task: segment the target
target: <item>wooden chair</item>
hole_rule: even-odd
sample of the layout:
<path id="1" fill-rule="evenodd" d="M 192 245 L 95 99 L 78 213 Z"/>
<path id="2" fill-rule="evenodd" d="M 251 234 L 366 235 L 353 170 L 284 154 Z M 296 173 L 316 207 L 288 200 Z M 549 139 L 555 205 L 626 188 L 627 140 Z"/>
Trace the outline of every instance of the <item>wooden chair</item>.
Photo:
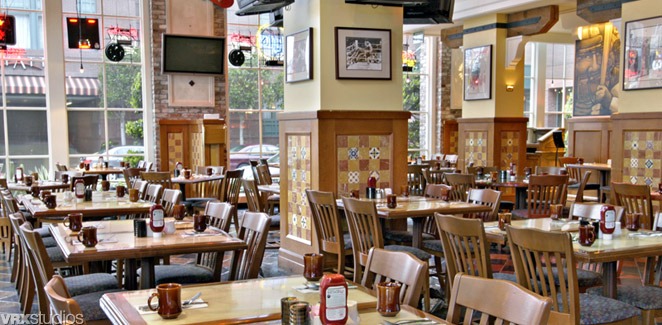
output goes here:
<path id="1" fill-rule="evenodd" d="M 536 166 L 535 171 L 535 175 L 545 175 L 543 174 L 550 175 L 567 175 L 567 171 L 565 167 L 544 166 Z"/>
<path id="2" fill-rule="evenodd" d="M 584 191 L 585 189 L 592 172 L 589 170 L 584 173 L 584 174 L 581 178 L 581 180 L 577 187 L 576 186 L 577 191 L 575 197 L 575 201 L 573 202 L 579 203 L 584 202 Z M 570 188 L 572 185 L 567 186 Z"/>
<path id="3" fill-rule="evenodd" d="M 68 167 L 66 165 L 62 164 L 61 165 L 58 161 L 56 164 L 56 171 L 67 171 L 68 169 Z"/>
<path id="4" fill-rule="evenodd" d="M 584 182 L 584 177 L 587 177 L 587 172 L 590 177 L 591 171 L 589 170 L 585 171 L 583 175 L 580 168 L 574 167 L 568 167 L 569 164 L 579 164 L 579 157 L 559 157 L 559 163 L 567 170 L 569 177 L 569 189 L 577 189 L 576 202 L 584 202 L 583 191 L 588 190 L 595 190 L 597 193 L 598 200 L 601 194 L 600 191 L 600 183 L 589 183 L 587 178 Z M 581 201 L 577 201 L 578 197 Z M 580 193 L 580 186 L 581 188 L 581 196 Z"/>
<path id="5" fill-rule="evenodd" d="M 270 222 L 270 218 L 266 213 L 245 212 L 238 233 L 238 237 L 246 242 L 248 247 L 246 250 L 236 253 L 233 257 L 233 264 L 235 267 L 235 280 L 241 280 L 257 278 L 262 263 Z"/>
<path id="6" fill-rule="evenodd" d="M 550 213 L 550 205 L 557 204 L 565 205 L 567 197 L 567 189 L 568 175 L 533 175 L 529 177 L 529 184 L 527 192 L 528 205 L 526 210 L 522 209 L 513 210 L 513 215 L 520 219 L 539 218 L 549 217 Z"/>
<path id="7" fill-rule="evenodd" d="M 222 184 L 220 201 L 229 203 L 234 207 L 233 212 L 233 221 L 237 229 L 240 222 L 238 220 L 237 207 L 239 200 L 240 190 L 242 185 L 242 181 L 243 170 L 226 170 L 224 178 Z"/>
<path id="8" fill-rule="evenodd" d="M 130 188 L 133 189 L 138 189 L 139 191 L 139 199 L 144 199 L 146 191 L 148 184 L 146 181 L 139 180 L 135 180 Z"/>
<path id="9" fill-rule="evenodd" d="M 69 182 L 70 184 L 70 190 L 74 192 L 74 187 L 73 189 L 74 184 L 78 179 L 82 179 L 84 183 L 86 189 L 91 189 L 94 191 L 98 190 L 97 189 L 97 185 L 99 177 L 99 175 L 93 174 L 87 174 L 89 175 L 71 177 Z"/>
<path id="10" fill-rule="evenodd" d="M 163 193 L 163 186 L 158 184 L 148 184 L 145 193 L 144 200 L 153 203 L 158 203 L 161 201 L 161 197 Z"/>
<path id="11" fill-rule="evenodd" d="M 242 179 L 242 182 L 247 203 L 248 207 L 248 211 L 255 212 L 266 212 L 264 207 L 264 203 L 257 189 L 255 180 Z"/>
<path id="12" fill-rule="evenodd" d="M 393 251 L 405 251 L 412 254 L 421 260 L 427 262 L 432 255 L 422 250 L 414 247 L 401 245 L 384 245 L 384 241 L 380 221 L 379 223 L 376 207 L 374 201 L 370 201 L 354 199 L 347 197 L 343 197 L 342 199 L 352 241 L 352 245 L 354 264 L 354 282 L 360 282 L 363 276 L 363 269 L 366 265 L 370 248 L 381 248 Z M 425 290 L 425 307 L 429 311 L 429 291 Z"/>
<path id="13" fill-rule="evenodd" d="M 273 183 L 269 169 L 267 165 L 265 165 L 261 164 L 256 167 L 259 183 L 261 185 L 270 185 Z"/>
<path id="14" fill-rule="evenodd" d="M 650 194 L 651 190 L 648 185 L 637 185 L 626 183 L 612 182 L 611 189 L 614 200 L 613 201 L 615 205 L 624 206 L 626 213 L 639 213 L 643 214 L 643 219 L 640 219 L 641 227 L 645 229 L 652 229 L 653 217 L 653 209 Z"/>
<path id="15" fill-rule="evenodd" d="M 549 323 L 568 324 L 633 324 L 641 312 L 633 306 L 599 295 L 579 294 L 576 265 L 571 234 L 564 232 L 549 232 L 536 229 L 518 228 L 506 226 L 507 234 L 518 283 L 527 289 L 539 295 L 552 297 L 553 305 Z M 557 273 L 558 281 L 553 277 Z"/>
<path id="16" fill-rule="evenodd" d="M 13 277 L 13 281 L 17 290 L 21 311 L 25 314 L 30 313 L 31 308 L 34 298 L 35 289 L 34 286 L 34 282 L 30 273 L 28 258 L 23 247 L 23 240 L 20 234 L 20 225 L 26 220 L 21 213 L 14 213 L 9 218 L 14 235 L 15 248 L 14 253 L 14 262 L 15 276 Z"/>
<path id="17" fill-rule="evenodd" d="M 452 282 L 456 275 L 461 272 L 471 275 L 486 278 L 493 278 L 515 282 L 516 278 L 513 274 L 503 273 L 493 273 L 492 270 L 490 256 L 490 247 L 485 234 L 482 220 L 461 218 L 448 215 L 443 215 L 436 213 L 435 216 L 436 223 L 440 237 L 440 242 L 446 257 L 447 277 L 449 287 L 452 292 Z"/>
<path id="18" fill-rule="evenodd" d="M 139 162 L 138 162 L 136 167 L 139 168 L 144 168 L 145 164 L 145 161 L 143 160 L 139 160 Z"/>
<path id="19" fill-rule="evenodd" d="M 475 179 L 475 175 L 471 174 L 462 174 L 450 173 L 446 175 L 447 184 L 452 186 L 449 199 L 452 201 L 458 201 L 465 202 L 467 199 L 467 193 L 471 188 L 476 188 Z"/>
<path id="20" fill-rule="evenodd" d="M 0 217 L 0 243 L 2 251 L 6 258 L 7 263 L 11 260 L 12 253 L 13 235 L 11 227 L 11 223 L 8 216 L 9 216 L 8 211 L 6 214 L 3 210 L 3 214 Z"/>
<path id="21" fill-rule="evenodd" d="M 220 229 L 229 233 L 232 220 L 231 218 L 232 216 L 233 206 L 226 202 L 215 202 L 208 202 L 203 213 L 210 216 L 209 226 Z"/>
<path id="22" fill-rule="evenodd" d="M 161 200 L 161 204 L 163 207 L 167 217 L 172 217 L 174 210 L 174 206 L 179 204 L 181 200 L 182 194 L 180 190 L 168 189 L 164 189 Z"/>
<path id="23" fill-rule="evenodd" d="M 422 196 L 425 188 L 425 180 L 423 174 L 423 166 L 419 165 L 408 165 L 407 175 L 408 185 L 410 195 L 415 195 Z"/>
<path id="24" fill-rule="evenodd" d="M 317 235 L 315 236 L 318 242 L 318 253 L 323 254 L 326 262 L 326 264 L 335 262 L 337 272 L 343 274 L 348 270 L 345 265 L 346 257 L 352 255 L 351 236 L 343 231 L 342 222 L 337 208 L 335 196 L 333 192 L 327 192 L 306 190 L 307 197 L 312 214 L 313 226 Z"/>
<path id="25" fill-rule="evenodd" d="M 280 203 L 280 195 L 276 194 L 260 193 L 260 195 L 263 199 L 265 206 L 266 212 L 270 215 L 275 215 L 275 209 Z M 267 164 L 259 164 L 255 169 L 257 173 L 258 178 L 255 180 L 258 180 L 258 185 L 272 185 L 273 183 L 271 175 L 269 168 Z"/>
<path id="26" fill-rule="evenodd" d="M 142 180 L 147 182 L 149 184 L 161 184 L 164 188 L 168 189 L 172 188 L 171 176 L 169 172 L 152 172 L 146 171 L 148 172 L 140 172 L 140 176 Z M 150 169 L 145 169 L 148 170 Z"/>
<path id="27" fill-rule="evenodd" d="M 125 181 L 127 188 L 132 188 L 133 184 L 138 180 L 142 180 L 141 179 L 140 173 L 145 171 L 145 169 L 143 168 L 125 168 L 124 170 L 123 168 L 123 173 L 125 180 Z"/>
<path id="28" fill-rule="evenodd" d="M 477 218 L 482 220 L 485 222 L 493 221 L 497 220 L 498 210 L 500 206 L 501 196 L 502 192 L 490 189 L 474 189 L 469 190 L 466 202 L 476 204 L 489 206 L 492 210 L 488 212 L 482 212 L 470 214 L 463 215 L 468 218 Z"/>
<path id="29" fill-rule="evenodd" d="M 65 174 L 69 175 L 69 183 L 73 177 L 78 177 L 83 176 L 83 173 L 78 171 L 55 171 L 55 181 L 62 181 L 62 175 Z"/>
<path id="30" fill-rule="evenodd" d="M 41 237 L 32 227 L 29 223 L 25 222 L 20 227 L 21 235 L 24 241 L 25 253 L 28 257 L 29 264 L 39 301 L 39 312 L 45 315 L 50 315 L 49 305 L 45 294 L 44 287 L 54 274 L 54 269 Z M 104 273 L 89 274 L 69 277 L 64 280 L 72 297 L 87 295 L 93 293 L 119 289 L 116 279 L 112 275 Z M 102 295 L 97 295 L 95 303 L 98 305 L 98 299 Z"/>
<path id="31" fill-rule="evenodd" d="M 548 324 L 553 299 L 530 292 L 516 283 L 500 280 L 489 279 L 458 273 L 454 278 L 453 287 L 446 321 L 459 325 L 464 309 L 464 324 L 473 324 L 478 321 L 482 324 L 491 324 L 493 320 L 495 324 Z M 486 297 L 500 297 L 495 299 L 486 299 Z M 480 314 L 480 320 L 473 318 Z"/>
<path id="32" fill-rule="evenodd" d="M 423 174 L 425 181 L 426 184 L 445 184 L 445 174 L 449 172 L 448 171 L 443 169 L 439 170 L 424 169 Z"/>
<path id="33" fill-rule="evenodd" d="M 402 244 L 410 246 L 413 241 L 413 234 L 408 230 L 396 230 L 386 229 L 384 232 L 384 239 L 389 243 Z M 427 216 L 423 223 L 424 224 L 422 236 L 422 240 L 425 241 L 437 239 L 436 225 L 432 216 Z M 429 198 L 442 199 L 442 188 L 450 191 L 451 187 L 444 184 L 427 184 L 426 187 L 424 196 Z M 433 252 L 426 250 L 428 253 L 435 254 Z"/>
<path id="34" fill-rule="evenodd" d="M 458 155 L 454 154 L 448 154 L 444 157 L 444 161 L 447 161 L 450 166 L 456 166 L 457 164 L 458 159 Z"/>
<path id="35" fill-rule="evenodd" d="M 150 172 L 152 170 L 153 162 L 145 161 L 144 164 L 145 171 Z"/>
<path id="36" fill-rule="evenodd" d="M 222 175 L 223 173 L 224 167 L 222 166 L 197 166 L 196 169 L 196 174 L 202 175 L 206 175 L 207 172 L 207 168 L 212 168 L 212 175 Z"/>
<path id="37" fill-rule="evenodd" d="M 482 168 L 483 172 L 483 175 L 488 175 L 492 172 L 498 172 L 498 168 L 493 166 L 486 167 L 478 166 L 467 166 L 466 170 L 468 175 L 469 174 L 477 175 L 477 172 L 479 168 Z"/>
<path id="38" fill-rule="evenodd" d="M 74 320 L 84 314 L 83 313 L 79 305 L 69 294 L 63 279 L 60 275 L 54 275 L 52 279 L 45 285 L 44 289 L 54 315 L 56 324 L 65 324 L 64 319 Z M 84 317 L 79 324 L 86 325 L 86 323 Z M 61 317 L 62 319 L 56 319 Z"/>
<path id="39" fill-rule="evenodd" d="M 389 251 L 384 249 L 376 248 L 371 248 L 368 257 L 364 274 L 361 283 L 362 286 L 377 293 L 377 289 L 376 284 L 382 282 L 396 282 L 401 284 L 399 299 L 400 304 L 408 305 L 412 307 L 417 308 L 419 304 L 422 291 L 428 289 L 424 282 L 428 281 L 427 268 L 427 263 L 420 260 L 410 253 L 406 252 Z"/>

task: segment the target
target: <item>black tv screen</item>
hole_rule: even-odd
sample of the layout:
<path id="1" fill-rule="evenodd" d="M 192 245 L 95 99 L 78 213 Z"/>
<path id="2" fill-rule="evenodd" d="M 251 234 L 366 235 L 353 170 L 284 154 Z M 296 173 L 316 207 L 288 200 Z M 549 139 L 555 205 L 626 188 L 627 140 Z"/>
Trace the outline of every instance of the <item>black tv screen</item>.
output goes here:
<path id="1" fill-rule="evenodd" d="M 224 73 L 225 52 L 225 39 L 221 37 L 205 37 L 165 34 L 163 34 L 162 45 L 162 73 L 200 74 L 221 75 Z"/>

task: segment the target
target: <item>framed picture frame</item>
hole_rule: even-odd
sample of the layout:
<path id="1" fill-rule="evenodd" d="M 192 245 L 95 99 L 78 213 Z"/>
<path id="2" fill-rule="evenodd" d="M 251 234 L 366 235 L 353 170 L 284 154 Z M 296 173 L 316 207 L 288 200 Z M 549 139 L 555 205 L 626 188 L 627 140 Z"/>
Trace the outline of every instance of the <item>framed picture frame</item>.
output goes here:
<path id="1" fill-rule="evenodd" d="M 286 43 L 285 50 L 285 60 L 286 64 L 285 68 L 286 74 L 286 82 L 289 83 L 298 82 L 308 80 L 312 80 L 313 76 L 313 51 L 312 28 L 308 28 L 297 32 L 287 35 L 285 39 Z"/>
<path id="2" fill-rule="evenodd" d="M 486 45 L 477 47 L 465 49 L 464 54 L 464 101 L 491 99 L 491 84 L 492 50 L 492 45 Z"/>
<path id="3" fill-rule="evenodd" d="M 625 22 L 625 33 L 623 69 L 623 91 L 662 88 L 662 48 L 660 42 L 662 39 L 662 16 L 658 16 L 639 20 Z"/>
<path id="4" fill-rule="evenodd" d="M 376 29 L 336 27 L 335 32 L 336 58 L 336 79 L 355 79 L 378 80 L 392 80 L 391 61 L 391 30 L 387 29 Z"/>

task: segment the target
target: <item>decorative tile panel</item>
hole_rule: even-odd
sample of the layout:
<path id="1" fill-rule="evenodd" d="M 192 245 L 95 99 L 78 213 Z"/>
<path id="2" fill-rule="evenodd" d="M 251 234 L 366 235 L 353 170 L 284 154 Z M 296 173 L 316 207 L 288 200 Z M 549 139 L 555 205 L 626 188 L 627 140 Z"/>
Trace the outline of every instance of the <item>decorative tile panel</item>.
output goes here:
<path id="1" fill-rule="evenodd" d="M 198 166 L 205 166 L 204 159 L 204 142 L 202 133 L 191 133 L 191 141 L 190 150 L 191 154 L 190 158 L 191 158 L 190 162 L 191 168 L 194 172 Z"/>
<path id="2" fill-rule="evenodd" d="M 288 157 L 287 156 L 288 172 L 288 179 L 287 183 L 288 187 L 288 237 L 293 237 L 299 240 L 311 244 L 312 224 L 311 215 L 305 191 L 311 188 L 311 168 L 310 145 L 311 139 L 309 135 L 287 135 Z"/>
<path id="3" fill-rule="evenodd" d="M 386 135 L 338 135 L 337 139 L 338 157 L 337 155 L 338 175 L 338 193 L 342 193 L 346 190 L 358 190 L 362 193 L 367 186 L 367 181 L 370 176 L 377 177 L 377 188 L 387 188 L 391 187 L 391 158 L 390 136 Z M 344 185 L 348 185 L 346 189 L 342 189 Z"/>
<path id="4" fill-rule="evenodd" d="M 644 184 L 656 187 L 659 182 L 662 175 L 662 131 L 624 131 L 623 162 L 623 181 L 635 184 Z"/>
<path id="5" fill-rule="evenodd" d="M 466 164 L 473 162 L 477 166 L 487 166 L 487 131 L 466 131 L 464 139 L 465 153 L 464 159 Z"/>
<path id="6" fill-rule="evenodd" d="M 450 132 L 450 136 L 449 143 L 450 141 L 449 152 L 445 154 L 451 154 L 455 155 L 458 154 L 458 135 L 459 137 L 458 131 L 452 131 Z"/>
<path id="7" fill-rule="evenodd" d="M 169 159 L 168 164 L 168 170 L 174 170 L 177 162 L 179 161 L 184 162 L 184 148 L 183 137 L 184 137 L 183 133 L 167 133 L 168 155 Z"/>
<path id="8" fill-rule="evenodd" d="M 510 163 L 518 163 L 519 155 L 519 132 L 515 131 L 502 131 L 500 139 L 501 143 L 500 151 L 501 153 L 500 158 L 500 162 L 501 168 L 508 167 L 510 166 Z"/>

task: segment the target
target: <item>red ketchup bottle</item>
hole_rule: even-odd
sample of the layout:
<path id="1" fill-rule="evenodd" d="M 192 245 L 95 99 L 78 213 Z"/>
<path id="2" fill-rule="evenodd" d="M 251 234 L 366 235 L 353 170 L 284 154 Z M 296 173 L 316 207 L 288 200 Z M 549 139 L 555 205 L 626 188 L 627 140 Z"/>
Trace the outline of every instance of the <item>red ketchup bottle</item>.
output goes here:
<path id="1" fill-rule="evenodd" d="M 603 205 L 600 212 L 601 214 L 600 225 L 600 229 L 603 234 L 603 239 L 610 240 L 615 229 L 616 215 L 614 206 L 610 205 Z"/>
<path id="2" fill-rule="evenodd" d="M 163 207 L 159 204 L 154 204 L 150 209 L 150 227 L 155 237 L 160 237 L 165 225 L 164 216 L 164 211 Z"/>
<path id="3" fill-rule="evenodd" d="M 73 186 L 75 195 L 78 199 L 83 199 L 85 195 L 85 185 L 83 179 L 78 179 L 74 182 Z"/>
<path id="4" fill-rule="evenodd" d="M 329 274 L 323 276 L 320 285 L 320 293 L 321 297 L 320 310 L 320 319 L 323 325 L 335 325 L 346 324 L 348 317 L 347 299 L 348 289 L 347 284 L 344 276 L 340 274 Z"/>

